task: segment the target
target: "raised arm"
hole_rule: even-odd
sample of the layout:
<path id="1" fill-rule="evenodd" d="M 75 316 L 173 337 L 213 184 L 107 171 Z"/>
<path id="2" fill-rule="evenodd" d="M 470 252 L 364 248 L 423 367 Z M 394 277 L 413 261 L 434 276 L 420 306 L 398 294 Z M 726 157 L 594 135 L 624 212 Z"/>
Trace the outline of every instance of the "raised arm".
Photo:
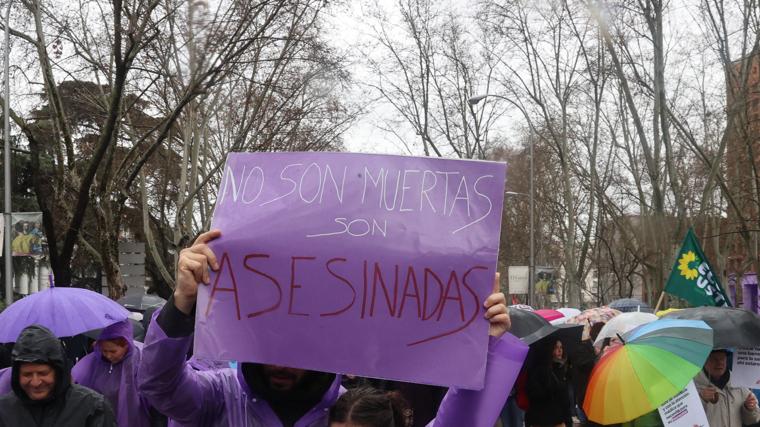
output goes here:
<path id="1" fill-rule="evenodd" d="M 177 268 L 177 282 L 174 294 L 160 311 L 155 313 L 151 322 L 142 352 L 142 358 L 138 374 L 138 385 L 140 393 L 157 409 L 169 417 L 183 423 L 195 424 L 207 420 L 212 421 L 223 409 L 223 391 L 218 373 L 194 371 L 186 362 L 186 356 L 192 342 L 192 335 L 194 328 L 194 309 L 198 285 L 209 281 L 208 267 L 217 268 L 216 260 L 207 243 L 221 234 L 215 230 L 202 234 L 191 247 L 181 252 Z"/>

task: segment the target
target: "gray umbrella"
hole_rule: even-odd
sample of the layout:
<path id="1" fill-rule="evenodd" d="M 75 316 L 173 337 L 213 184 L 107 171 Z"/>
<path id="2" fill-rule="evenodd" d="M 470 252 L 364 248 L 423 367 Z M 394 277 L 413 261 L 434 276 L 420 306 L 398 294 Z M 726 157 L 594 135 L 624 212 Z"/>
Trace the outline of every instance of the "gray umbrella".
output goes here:
<path id="1" fill-rule="evenodd" d="M 131 311 L 136 311 L 143 312 L 150 308 L 155 308 L 163 306 L 166 302 L 166 300 L 154 294 L 129 294 L 116 301 L 121 305 Z"/>
<path id="2" fill-rule="evenodd" d="M 517 308 L 510 308 L 509 310 L 512 326 L 510 332 L 517 337 L 521 339 L 530 335 L 542 328 L 550 326 L 550 323 L 537 313 L 530 311 Z M 527 344 L 531 344 L 529 341 Z"/>
<path id="3" fill-rule="evenodd" d="M 734 308 L 706 306 L 707 307 L 690 308 L 676 311 L 666 314 L 663 318 L 701 320 L 708 324 L 714 331 L 714 348 L 721 349 L 744 347 L 760 347 L 760 316 L 750 311 Z"/>
<path id="4" fill-rule="evenodd" d="M 643 312 L 652 313 L 653 311 L 650 305 L 638 299 L 634 298 L 621 298 L 610 303 L 608 306 L 617 310 L 621 312 Z"/>

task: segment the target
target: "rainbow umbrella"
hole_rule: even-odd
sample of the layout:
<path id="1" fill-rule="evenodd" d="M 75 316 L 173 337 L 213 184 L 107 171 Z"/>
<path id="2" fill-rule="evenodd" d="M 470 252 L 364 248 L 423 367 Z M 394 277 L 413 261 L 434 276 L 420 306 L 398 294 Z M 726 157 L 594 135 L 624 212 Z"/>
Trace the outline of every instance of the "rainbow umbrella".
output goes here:
<path id="1" fill-rule="evenodd" d="M 624 343 L 603 356 L 592 372 L 583 406 L 589 419 L 600 424 L 614 424 L 628 422 L 654 410 L 681 391 L 700 371 L 712 349 L 714 331 L 702 321 L 661 319 L 641 326 L 620 337 Z"/>

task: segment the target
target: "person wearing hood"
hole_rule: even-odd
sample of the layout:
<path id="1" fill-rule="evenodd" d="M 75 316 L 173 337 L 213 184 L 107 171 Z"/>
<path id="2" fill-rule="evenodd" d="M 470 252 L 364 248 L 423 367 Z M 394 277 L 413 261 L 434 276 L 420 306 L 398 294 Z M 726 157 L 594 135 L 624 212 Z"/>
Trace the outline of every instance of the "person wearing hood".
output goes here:
<path id="1" fill-rule="evenodd" d="M 128 319 L 108 326 L 101 332 L 94 346 L 94 350 L 78 362 L 72 370 L 72 377 L 75 382 L 103 394 L 113 408 L 119 427 L 147 427 L 151 425 L 151 415 L 148 402 L 139 395 L 137 388 L 137 373 L 141 358 L 141 352 L 142 344 L 133 340 L 133 325 Z"/>
<path id="2" fill-rule="evenodd" d="M 760 422 L 760 411 L 758 407 L 758 400 L 748 388 L 733 386 L 730 381 L 731 372 L 728 368 L 728 350 L 717 349 L 711 352 L 701 372 L 695 377 L 694 381 L 704 407 L 710 426 L 739 427 Z"/>
<path id="3" fill-rule="evenodd" d="M 102 395 L 86 387 L 71 383 L 70 369 L 66 361 L 63 349 L 59 341 L 49 329 L 38 325 L 32 325 L 22 330 L 12 352 L 12 371 L 11 382 L 12 392 L 0 396 L 0 427 L 22 426 L 91 427 L 111 427 L 116 425 L 111 407 Z"/>
<path id="4" fill-rule="evenodd" d="M 217 229 L 202 234 L 191 247 L 181 251 L 177 267 L 177 278 L 174 294 L 160 311 L 155 314 L 147 335 L 138 377 L 139 391 L 177 425 L 255 427 L 327 427 L 329 410 L 343 392 L 340 375 L 271 365 L 240 363 L 237 370 L 196 371 L 184 360 L 192 340 L 197 290 L 200 283 L 208 283 L 208 267 L 217 268 L 216 257 L 206 243 L 222 235 Z M 476 426 L 470 419 L 478 417 L 471 409 L 472 395 L 452 389 L 439 410 L 457 425 Z M 510 324 L 504 294 L 493 294 L 486 302 L 492 344 L 509 329 Z"/>

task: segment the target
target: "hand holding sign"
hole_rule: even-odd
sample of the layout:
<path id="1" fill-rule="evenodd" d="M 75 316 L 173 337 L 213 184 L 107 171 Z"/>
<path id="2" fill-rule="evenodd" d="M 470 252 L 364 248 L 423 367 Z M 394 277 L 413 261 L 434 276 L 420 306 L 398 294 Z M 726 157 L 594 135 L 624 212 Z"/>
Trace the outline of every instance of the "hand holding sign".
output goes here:
<path id="1" fill-rule="evenodd" d="M 177 273 L 175 290 L 174 295 L 174 302 L 176 307 L 185 314 L 190 314 L 196 301 L 198 285 L 201 283 L 209 284 L 209 267 L 216 271 L 218 268 L 216 257 L 206 243 L 221 236 L 220 230 L 212 230 L 202 234 L 197 238 L 192 246 L 181 251 L 177 267 Z"/>
<path id="2" fill-rule="evenodd" d="M 498 338 L 511 329 L 511 321 L 506 304 L 506 299 L 504 295 L 500 290 L 500 274 L 498 271 L 495 276 L 493 293 L 484 301 L 484 306 L 486 310 L 485 317 L 490 322 L 489 331 L 489 335 Z"/>

